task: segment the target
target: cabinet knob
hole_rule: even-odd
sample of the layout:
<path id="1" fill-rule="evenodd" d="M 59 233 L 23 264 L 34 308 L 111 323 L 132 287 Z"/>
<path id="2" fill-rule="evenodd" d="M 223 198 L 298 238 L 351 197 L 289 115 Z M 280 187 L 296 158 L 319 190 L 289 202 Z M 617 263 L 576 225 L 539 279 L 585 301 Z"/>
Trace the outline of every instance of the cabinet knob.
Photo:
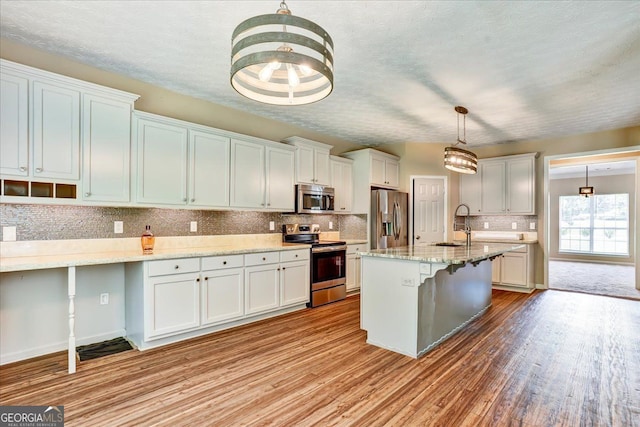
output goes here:
<path id="1" fill-rule="evenodd" d="M 19 166 L 19 170 L 22 172 L 24 172 L 28 169 L 26 167 L 22 166 L 20 168 Z"/>
<path id="2" fill-rule="evenodd" d="M 266 261 L 266 257 L 262 257 L 262 260 L 265 261 Z"/>
<path id="3" fill-rule="evenodd" d="M 417 237 L 416 235 L 416 240 L 419 240 L 420 238 L 419 234 Z"/>
<path id="4" fill-rule="evenodd" d="M 204 280 L 207 281 L 208 281 L 208 277 L 204 277 Z"/>
<path id="5" fill-rule="evenodd" d="M 193 198 L 189 201 L 194 202 L 195 202 L 195 199 Z"/>
<path id="6" fill-rule="evenodd" d="M 298 255 L 298 254 L 296 254 L 295 256 L 297 259 Z"/>
<path id="7" fill-rule="evenodd" d="M 179 265 L 175 265 L 174 269 L 178 270 L 180 268 Z"/>
<path id="8" fill-rule="evenodd" d="M 88 197 L 92 194 L 90 192 L 86 192 L 84 195 L 86 197 Z"/>
<path id="9" fill-rule="evenodd" d="M 200 277 L 196 278 L 196 282 L 200 282 L 200 278 L 198 278 Z"/>
<path id="10" fill-rule="evenodd" d="M 269 204 L 268 202 L 267 206 L 271 206 L 270 202 Z"/>
<path id="11" fill-rule="evenodd" d="M 226 265 L 227 263 L 227 261 L 223 261 L 223 265 Z"/>
<path id="12" fill-rule="evenodd" d="M 187 202 L 187 198 L 185 198 L 181 199 L 185 202 Z"/>
<path id="13" fill-rule="evenodd" d="M 286 268 L 287 267 L 282 267 L 283 272 Z"/>
<path id="14" fill-rule="evenodd" d="M 37 168 L 35 170 L 37 173 L 41 173 L 43 170 L 43 168 Z"/>

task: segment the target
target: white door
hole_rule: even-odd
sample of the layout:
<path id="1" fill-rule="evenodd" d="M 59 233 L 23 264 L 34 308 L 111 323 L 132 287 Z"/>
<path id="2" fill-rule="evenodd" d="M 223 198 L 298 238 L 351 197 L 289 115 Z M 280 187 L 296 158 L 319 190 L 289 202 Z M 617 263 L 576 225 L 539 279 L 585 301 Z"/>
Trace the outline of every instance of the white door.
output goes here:
<path id="1" fill-rule="evenodd" d="M 29 152 L 28 125 L 28 79 L 11 75 L 3 72 L 0 76 L 1 87 L 0 92 L 0 173 L 21 176 L 26 176 L 30 173 L 28 156 Z"/>
<path id="2" fill-rule="evenodd" d="M 189 135 L 190 178 L 189 183 L 189 205 L 225 207 L 229 206 L 229 174 L 230 139 L 205 132 L 190 130 Z"/>
<path id="3" fill-rule="evenodd" d="M 34 161 L 32 177 L 41 178 L 79 179 L 80 161 L 80 93 L 77 91 L 40 82 L 34 82 L 33 87 L 33 157 Z"/>
<path id="4" fill-rule="evenodd" d="M 130 201 L 130 182 L 131 168 L 130 164 L 131 140 L 131 103 L 114 100 L 93 95 L 85 94 L 83 98 L 83 115 L 82 119 L 83 137 L 83 172 L 82 176 L 83 194 L 83 200 L 91 201 L 126 202 Z"/>
<path id="5" fill-rule="evenodd" d="M 269 147 L 266 154 L 267 162 L 266 187 L 267 191 L 266 198 L 266 207 L 270 209 L 277 209 L 283 211 L 293 211 L 295 208 L 295 193 L 294 168 L 295 161 L 294 156 L 294 152 L 287 150 L 282 150 Z"/>
<path id="6" fill-rule="evenodd" d="M 446 225 L 445 218 L 445 177 L 436 177 L 434 178 L 418 178 L 414 180 L 413 208 L 414 212 L 413 228 L 414 232 L 413 244 L 426 244 L 444 241 Z"/>

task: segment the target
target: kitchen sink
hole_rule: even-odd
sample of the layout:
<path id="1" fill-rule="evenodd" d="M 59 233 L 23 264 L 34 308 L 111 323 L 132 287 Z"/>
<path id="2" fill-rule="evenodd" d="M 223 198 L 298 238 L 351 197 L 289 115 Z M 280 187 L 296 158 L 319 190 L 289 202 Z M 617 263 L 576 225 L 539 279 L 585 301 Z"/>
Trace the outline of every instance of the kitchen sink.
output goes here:
<path id="1" fill-rule="evenodd" d="M 440 243 L 436 243 L 435 246 L 440 246 L 455 247 L 464 246 L 464 244 L 463 243 L 449 242 L 438 242 Z"/>

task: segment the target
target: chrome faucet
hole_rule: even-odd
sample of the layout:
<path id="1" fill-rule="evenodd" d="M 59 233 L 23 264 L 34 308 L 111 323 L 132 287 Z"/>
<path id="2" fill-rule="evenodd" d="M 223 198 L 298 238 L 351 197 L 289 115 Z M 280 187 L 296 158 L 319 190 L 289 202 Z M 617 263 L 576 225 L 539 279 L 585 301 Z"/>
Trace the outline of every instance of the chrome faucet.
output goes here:
<path id="1" fill-rule="evenodd" d="M 454 215 L 453 226 L 453 231 L 464 231 L 466 235 L 466 246 L 469 247 L 471 243 L 471 228 L 469 224 L 469 219 L 470 209 L 468 205 L 464 204 L 457 205 Z M 464 217 L 464 223 L 462 224 L 458 223 L 457 219 L 458 215 L 458 211 L 461 207 L 465 207 L 467 209 L 467 213 Z M 461 226 L 464 228 L 457 228 Z"/>

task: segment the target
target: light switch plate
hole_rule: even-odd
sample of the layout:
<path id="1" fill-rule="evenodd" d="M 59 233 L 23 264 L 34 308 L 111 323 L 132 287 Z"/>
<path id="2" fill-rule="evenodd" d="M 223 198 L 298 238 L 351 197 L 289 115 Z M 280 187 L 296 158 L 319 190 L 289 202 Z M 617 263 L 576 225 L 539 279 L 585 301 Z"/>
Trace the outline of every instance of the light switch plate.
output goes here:
<path id="1" fill-rule="evenodd" d="M 535 222 L 531 222 L 530 224 L 530 228 L 531 230 L 535 230 L 536 226 Z"/>
<path id="2" fill-rule="evenodd" d="M 16 226 L 3 226 L 2 229 L 2 240 L 6 242 L 15 241 L 16 241 L 17 237 L 16 232 Z"/>
<path id="3" fill-rule="evenodd" d="M 270 221 L 269 224 L 269 229 L 270 231 L 274 231 L 275 229 L 275 223 L 274 221 Z"/>
<path id="4" fill-rule="evenodd" d="M 512 222 L 511 226 L 512 225 L 511 229 L 512 228 L 513 230 L 517 230 L 517 224 L 516 222 Z"/>
<path id="5" fill-rule="evenodd" d="M 333 228 L 333 222 L 331 221 L 329 221 L 329 229 L 332 230 Z"/>
<path id="6" fill-rule="evenodd" d="M 484 229 L 489 229 L 489 224 L 488 222 L 484 222 Z"/>
<path id="7" fill-rule="evenodd" d="M 122 234 L 123 232 L 123 221 L 114 221 L 114 233 L 117 234 Z"/>
<path id="8" fill-rule="evenodd" d="M 198 227 L 197 225 L 197 221 L 191 221 L 190 224 L 190 232 L 197 232 Z"/>

